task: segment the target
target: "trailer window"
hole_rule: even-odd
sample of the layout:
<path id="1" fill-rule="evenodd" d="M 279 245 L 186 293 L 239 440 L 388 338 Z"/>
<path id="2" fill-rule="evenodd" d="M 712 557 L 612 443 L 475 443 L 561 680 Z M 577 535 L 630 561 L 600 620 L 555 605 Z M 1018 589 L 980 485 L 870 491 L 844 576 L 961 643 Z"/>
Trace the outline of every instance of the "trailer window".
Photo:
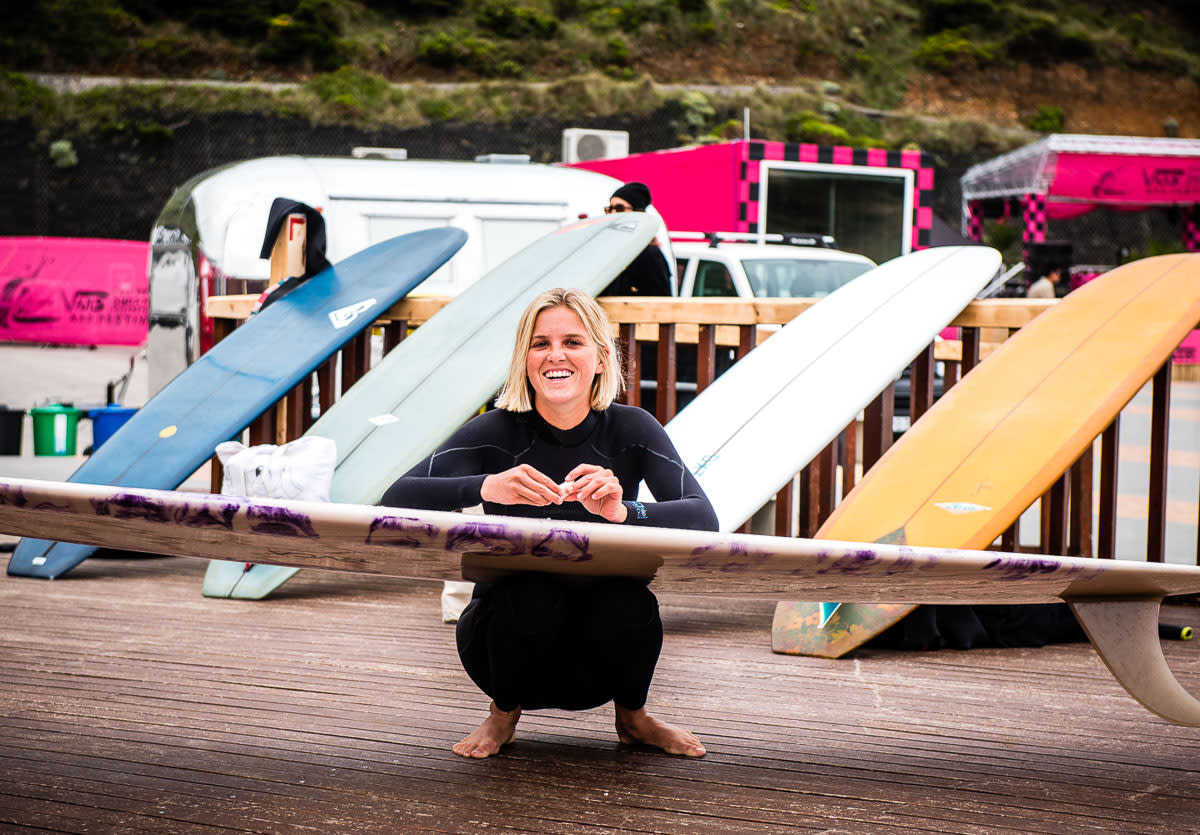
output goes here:
<path id="1" fill-rule="evenodd" d="M 765 231 L 820 233 L 834 235 L 841 250 L 858 253 L 880 263 L 911 250 L 911 172 L 888 169 L 853 169 L 849 166 L 823 166 L 815 169 L 775 167 L 782 164 L 764 164 L 767 182 L 766 197 Z"/>

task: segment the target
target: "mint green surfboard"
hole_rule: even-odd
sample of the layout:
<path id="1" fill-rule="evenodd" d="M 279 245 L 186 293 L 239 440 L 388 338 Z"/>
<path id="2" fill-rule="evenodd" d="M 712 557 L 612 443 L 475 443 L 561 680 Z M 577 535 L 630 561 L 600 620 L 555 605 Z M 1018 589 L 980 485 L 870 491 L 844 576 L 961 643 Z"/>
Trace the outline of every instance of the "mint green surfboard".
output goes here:
<path id="1" fill-rule="evenodd" d="M 639 212 L 581 221 L 549 234 L 509 258 L 460 294 L 389 353 L 334 404 L 306 433 L 335 440 L 339 457 L 329 495 L 333 503 L 376 504 L 393 481 L 433 451 L 455 429 L 471 417 L 500 388 L 507 373 L 517 323 L 526 306 L 538 293 L 557 287 L 575 287 L 595 295 L 602 291 L 653 239 L 658 219 Z M 261 600 L 293 576 L 299 569 L 211 560 L 203 585 L 204 596 Z"/>

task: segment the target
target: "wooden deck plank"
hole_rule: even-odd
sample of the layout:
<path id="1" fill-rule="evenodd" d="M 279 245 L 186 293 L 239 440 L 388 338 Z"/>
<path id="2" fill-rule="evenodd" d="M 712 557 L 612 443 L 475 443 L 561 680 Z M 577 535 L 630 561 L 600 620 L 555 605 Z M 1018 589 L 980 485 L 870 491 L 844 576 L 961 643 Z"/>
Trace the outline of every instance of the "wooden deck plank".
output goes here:
<path id="1" fill-rule="evenodd" d="M 711 753 L 699 762 L 617 745 L 610 710 L 532 713 L 523 718 L 517 743 L 493 760 L 469 763 L 447 749 L 482 717 L 486 702 L 459 667 L 451 627 L 440 622 L 439 584 L 304 571 L 267 602 L 211 600 L 199 596 L 203 562 L 179 559 L 111 558 L 88 561 L 64 581 L 0 578 L 0 821 L 6 826 L 78 831 L 437 832 L 913 832 L 1192 832 L 1200 805 L 1195 777 L 1200 731 L 1161 722 L 1127 698 L 1086 644 L 1024 649 L 912 654 L 869 649 L 841 661 L 777 656 L 769 651 L 770 607 L 762 602 L 713 604 L 675 595 L 662 597 L 666 641 L 650 703 L 656 713 L 697 730 Z M 1200 691 L 1200 647 L 1174 641 L 1164 648 L 1183 684 Z"/>

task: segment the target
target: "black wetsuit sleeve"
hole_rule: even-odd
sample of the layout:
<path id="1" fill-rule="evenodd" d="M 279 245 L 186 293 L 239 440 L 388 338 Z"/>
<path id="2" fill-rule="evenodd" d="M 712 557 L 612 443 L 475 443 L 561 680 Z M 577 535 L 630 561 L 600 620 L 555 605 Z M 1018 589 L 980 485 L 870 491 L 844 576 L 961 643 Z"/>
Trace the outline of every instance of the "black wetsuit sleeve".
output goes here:
<path id="1" fill-rule="evenodd" d="M 489 458 L 496 454 L 497 448 L 488 441 L 487 414 L 473 419 L 458 430 L 433 453 L 398 479 L 386 490 L 379 504 L 386 506 L 431 510 L 456 510 L 481 504 L 480 492 L 486 476 L 495 470 L 489 468 Z"/>
<path id="2" fill-rule="evenodd" d="M 671 296 L 670 268 L 662 251 L 656 244 L 651 243 L 637 255 L 634 259 L 600 295 L 605 296 Z"/>
<path id="3" fill-rule="evenodd" d="M 655 502 L 625 501 L 629 514 L 625 523 L 660 527 L 715 531 L 719 530 L 719 521 L 711 504 L 695 477 L 687 468 L 664 430 L 651 415 L 643 410 L 635 408 L 633 420 L 636 424 L 635 430 L 643 446 L 642 474 L 648 488 L 655 498 Z"/>

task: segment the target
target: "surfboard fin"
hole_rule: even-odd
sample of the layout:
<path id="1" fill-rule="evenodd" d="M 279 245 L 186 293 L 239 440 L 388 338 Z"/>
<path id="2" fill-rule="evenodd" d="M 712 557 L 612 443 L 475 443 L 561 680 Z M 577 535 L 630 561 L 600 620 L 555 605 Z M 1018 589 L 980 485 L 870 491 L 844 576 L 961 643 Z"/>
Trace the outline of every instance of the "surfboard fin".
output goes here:
<path id="1" fill-rule="evenodd" d="M 1183 688 L 1167 665 L 1159 639 L 1159 615 L 1162 596 L 1142 598 L 1066 600 L 1106 666 L 1130 695 L 1150 711 L 1167 720 L 1184 725 L 1200 726 L 1200 702 Z"/>

